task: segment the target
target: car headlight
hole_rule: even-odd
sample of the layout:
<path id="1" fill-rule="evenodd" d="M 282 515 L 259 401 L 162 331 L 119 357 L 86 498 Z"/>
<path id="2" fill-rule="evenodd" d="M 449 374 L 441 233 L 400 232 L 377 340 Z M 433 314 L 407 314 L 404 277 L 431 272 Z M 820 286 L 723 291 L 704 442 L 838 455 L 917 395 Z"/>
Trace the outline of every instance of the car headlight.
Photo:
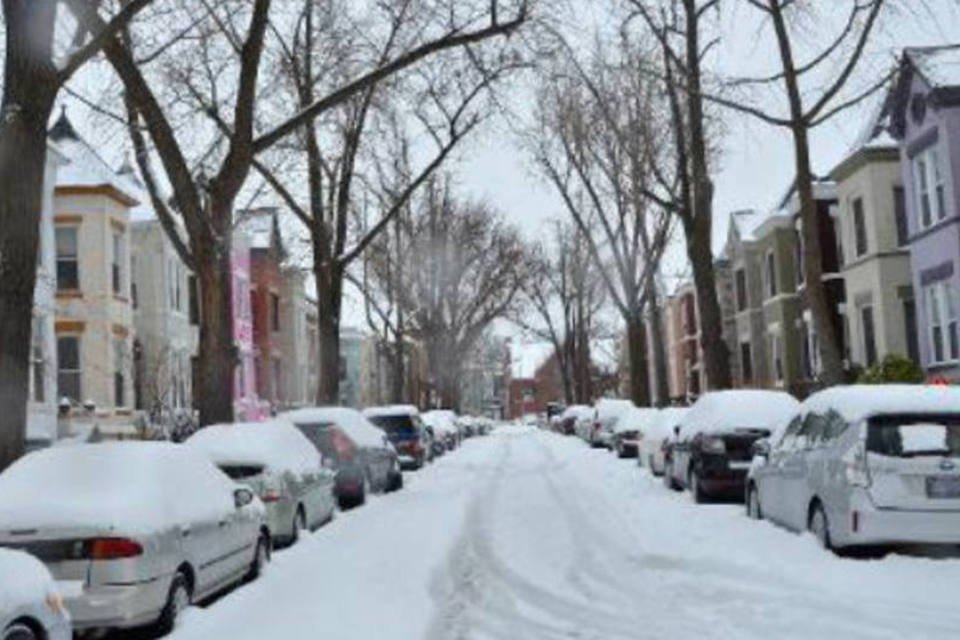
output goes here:
<path id="1" fill-rule="evenodd" d="M 726 452 L 725 442 L 722 438 L 716 437 L 706 437 L 701 442 L 701 448 L 704 453 L 718 454 L 722 454 Z"/>

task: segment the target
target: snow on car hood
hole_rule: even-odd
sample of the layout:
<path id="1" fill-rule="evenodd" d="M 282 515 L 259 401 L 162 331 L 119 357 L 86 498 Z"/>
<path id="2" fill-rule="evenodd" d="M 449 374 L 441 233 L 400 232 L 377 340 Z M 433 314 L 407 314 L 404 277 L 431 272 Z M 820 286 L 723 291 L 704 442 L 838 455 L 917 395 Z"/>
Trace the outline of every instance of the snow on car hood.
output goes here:
<path id="1" fill-rule="evenodd" d="M 321 465 L 321 457 L 315 446 L 289 421 L 280 419 L 259 423 L 242 423 L 213 425 L 200 429 L 183 444 L 205 455 L 217 465 L 230 464 L 254 464 L 263 465 L 276 473 L 289 472 L 299 474 L 315 472 Z"/>
<path id="2" fill-rule="evenodd" d="M 743 429 L 763 429 L 776 432 L 784 428 L 791 417 L 796 414 L 800 406 L 798 401 L 788 393 L 777 391 L 755 390 L 732 390 L 709 392 L 700 397 L 681 421 L 681 437 L 691 437 L 698 433 L 730 433 Z"/>
<path id="3" fill-rule="evenodd" d="M 331 406 L 301 409 L 283 413 L 280 417 L 295 423 L 331 423 L 336 425 L 359 447 L 384 448 L 384 432 L 371 423 L 362 413 L 354 409 L 343 407 Z"/>
<path id="4" fill-rule="evenodd" d="M 144 534 L 199 520 L 214 520 L 235 509 L 233 493 L 238 486 L 202 455 L 184 446 L 157 442 L 112 442 L 41 450 L 24 456 L 0 475 L 0 528 L 5 530 L 83 528 L 129 535 Z"/>
<path id="5" fill-rule="evenodd" d="M 21 607 L 42 603 L 47 596 L 55 591 L 54 583 L 47 569 L 39 560 L 23 552 L 0 548 L 0 584 L 0 621 L 4 619 L 15 610 Z"/>

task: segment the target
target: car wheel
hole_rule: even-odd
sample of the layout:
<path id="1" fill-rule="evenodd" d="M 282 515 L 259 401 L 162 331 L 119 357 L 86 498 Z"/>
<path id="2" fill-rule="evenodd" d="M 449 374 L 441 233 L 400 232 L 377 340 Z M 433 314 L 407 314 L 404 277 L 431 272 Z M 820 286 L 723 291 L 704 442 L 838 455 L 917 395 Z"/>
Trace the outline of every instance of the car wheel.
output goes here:
<path id="1" fill-rule="evenodd" d="M 821 546 L 825 549 L 832 550 L 832 544 L 829 531 L 829 522 L 826 514 L 821 504 L 818 502 L 814 504 L 809 521 L 809 531 L 814 534 Z"/>
<path id="2" fill-rule="evenodd" d="M 191 604 L 191 596 L 188 579 L 181 570 L 174 575 L 168 595 L 167 601 L 156 626 L 161 635 L 167 635 L 173 630 L 180 615 Z"/>
<path id="3" fill-rule="evenodd" d="M 688 480 L 688 485 L 695 503 L 700 504 L 706 502 L 706 496 L 704 492 L 698 475 L 695 470 L 691 470 Z"/>
<path id="4" fill-rule="evenodd" d="M 748 486 L 746 500 L 746 510 L 748 518 L 755 520 L 762 520 L 763 516 L 760 501 L 759 494 L 756 487 L 752 482 Z"/>
<path id="5" fill-rule="evenodd" d="M 255 581 L 262 573 L 264 568 L 270 559 L 270 542 L 266 535 L 261 535 L 258 539 L 254 557 L 246 577 L 246 581 Z"/>
<path id="6" fill-rule="evenodd" d="M 40 638 L 30 626 L 22 623 L 14 623 L 3 630 L 2 640 L 40 640 Z"/>

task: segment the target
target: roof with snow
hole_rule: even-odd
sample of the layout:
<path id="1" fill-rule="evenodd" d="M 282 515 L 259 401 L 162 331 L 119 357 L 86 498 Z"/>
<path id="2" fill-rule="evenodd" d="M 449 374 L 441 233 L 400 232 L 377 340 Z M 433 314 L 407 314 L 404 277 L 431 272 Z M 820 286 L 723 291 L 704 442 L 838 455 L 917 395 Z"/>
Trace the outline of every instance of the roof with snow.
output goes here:
<path id="1" fill-rule="evenodd" d="M 743 243 L 755 240 L 754 233 L 770 213 L 755 209 L 743 209 L 734 211 L 730 215 L 731 229 L 735 231 Z"/>
<path id="2" fill-rule="evenodd" d="M 64 106 L 60 116 L 49 132 L 49 137 L 55 144 L 66 160 L 57 170 L 57 187 L 103 188 L 110 191 L 111 195 L 121 202 L 129 206 L 135 206 L 141 202 L 132 183 L 127 179 L 118 175 L 86 140 L 79 135 L 68 117 Z"/>
<path id="3" fill-rule="evenodd" d="M 891 384 L 887 385 L 856 385 L 832 387 L 814 394 L 807 398 L 802 405 L 802 411 L 807 412 L 813 411 L 822 412 L 832 409 L 840 413 L 847 422 L 856 422 L 872 416 L 886 414 L 960 414 L 960 388 L 923 385 L 910 385 Z"/>
<path id="4" fill-rule="evenodd" d="M 928 47 L 909 47 L 904 50 L 905 57 L 909 59 L 917 70 L 931 86 L 931 88 L 944 88 L 960 86 L 960 44 L 942 46 Z"/>
<path id="5" fill-rule="evenodd" d="M 539 342 L 535 343 L 512 343 L 510 347 L 510 363 L 511 377 L 515 379 L 529 379 L 535 377 L 536 372 L 554 353 L 553 345 L 546 342 Z"/>

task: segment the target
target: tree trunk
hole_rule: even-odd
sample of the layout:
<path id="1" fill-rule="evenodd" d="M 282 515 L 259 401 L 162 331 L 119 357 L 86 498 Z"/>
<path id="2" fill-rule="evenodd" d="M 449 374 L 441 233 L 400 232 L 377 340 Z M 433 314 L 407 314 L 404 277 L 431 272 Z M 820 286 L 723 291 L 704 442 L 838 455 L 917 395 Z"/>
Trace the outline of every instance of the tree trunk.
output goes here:
<path id="1" fill-rule="evenodd" d="M 340 317 L 342 301 L 342 279 L 337 267 L 332 268 L 315 262 L 314 271 L 318 304 L 318 381 L 317 402 L 323 405 L 338 405 L 340 401 L 340 376 L 341 372 L 340 341 Z"/>
<path id="2" fill-rule="evenodd" d="M 239 362 L 239 356 L 234 338 L 234 318 L 232 302 L 233 284 L 232 280 L 231 239 L 228 232 L 220 237 L 221 246 L 198 252 L 195 256 L 200 299 L 200 320 L 197 370 L 198 380 L 194 395 L 199 412 L 199 421 L 202 425 L 234 422 L 234 391 L 235 369 Z"/>
<path id="3" fill-rule="evenodd" d="M 665 338 L 662 325 L 662 316 L 655 284 L 648 285 L 647 300 L 650 307 L 650 322 L 652 330 L 652 351 L 656 396 L 656 407 L 662 407 L 669 406 L 670 400 L 667 362 L 665 344 Z"/>
<path id="4" fill-rule="evenodd" d="M 5 0 L 3 4 L 6 27 L 7 46 L 2 113 L 0 117 L 0 408 L 0 472 L 24 453 L 29 381 L 29 366 L 33 305 L 46 150 L 46 127 L 57 91 L 54 70 L 50 64 L 56 3 L 31 0 Z"/>
<path id="5" fill-rule="evenodd" d="M 836 310 L 831 308 L 827 290 L 822 278 L 822 250 L 820 242 L 820 218 L 813 192 L 813 177 L 810 165 L 808 137 L 806 127 L 793 127 L 793 134 L 796 157 L 797 189 L 801 209 L 800 213 L 804 248 L 804 264 L 805 296 L 813 318 L 818 338 L 820 359 L 822 368 L 821 381 L 826 387 L 843 383 L 843 366 L 838 332 L 834 320 Z"/>
<path id="6" fill-rule="evenodd" d="M 645 407 L 650 406 L 650 397 L 647 354 L 646 327 L 641 313 L 636 312 L 627 321 L 627 335 L 629 363 L 629 380 L 630 400 L 639 407 Z"/>

